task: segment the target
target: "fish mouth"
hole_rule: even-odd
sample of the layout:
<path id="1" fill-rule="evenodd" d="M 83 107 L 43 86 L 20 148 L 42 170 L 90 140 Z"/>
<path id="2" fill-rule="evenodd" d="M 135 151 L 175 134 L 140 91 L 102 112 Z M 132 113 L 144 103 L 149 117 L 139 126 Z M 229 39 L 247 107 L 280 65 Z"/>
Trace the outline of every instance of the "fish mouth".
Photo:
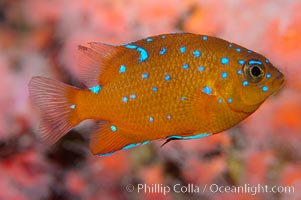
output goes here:
<path id="1" fill-rule="evenodd" d="M 275 78 L 279 80 L 280 79 L 284 79 L 284 75 L 282 73 L 278 73 L 280 74 Z"/>
<path id="2" fill-rule="evenodd" d="M 284 76 L 281 72 L 276 78 L 276 80 L 279 80 L 280 81 L 280 85 L 283 85 L 285 78 L 284 80 Z"/>
<path id="3" fill-rule="evenodd" d="M 277 88 L 276 89 L 275 91 L 277 91 L 284 86 L 285 78 L 284 80 L 284 75 L 281 73 L 279 73 L 279 74 L 274 80 L 272 83 L 273 87 Z"/>

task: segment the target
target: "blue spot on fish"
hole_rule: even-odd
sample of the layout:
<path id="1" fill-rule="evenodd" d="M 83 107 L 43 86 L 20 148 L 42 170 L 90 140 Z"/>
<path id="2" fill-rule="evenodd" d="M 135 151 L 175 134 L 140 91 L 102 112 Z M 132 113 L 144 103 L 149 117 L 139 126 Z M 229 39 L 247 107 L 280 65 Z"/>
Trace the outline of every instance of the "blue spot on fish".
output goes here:
<path id="1" fill-rule="evenodd" d="M 128 97 L 124 96 L 123 98 L 122 96 L 122 101 L 125 103 L 129 102 L 128 101 Z"/>
<path id="2" fill-rule="evenodd" d="M 208 38 L 207 36 L 203 36 L 203 40 L 205 41 L 209 39 Z"/>
<path id="3" fill-rule="evenodd" d="M 251 65 L 256 64 L 262 65 L 262 62 L 255 60 L 251 60 L 247 63 Z"/>
<path id="4" fill-rule="evenodd" d="M 158 90 L 158 88 L 156 87 L 152 87 L 152 91 L 157 92 Z"/>
<path id="5" fill-rule="evenodd" d="M 264 61 L 267 63 L 269 63 L 269 60 L 267 59 Z"/>
<path id="6" fill-rule="evenodd" d="M 187 100 L 187 98 L 185 97 L 180 97 L 181 102 L 182 101 Z"/>
<path id="7" fill-rule="evenodd" d="M 130 97 L 132 99 L 136 99 L 137 95 L 136 97 L 136 94 L 131 94 Z"/>
<path id="8" fill-rule="evenodd" d="M 232 103 L 233 101 L 233 99 L 231 98 L 229 98 L 227 99 L 228 103 Z"/>
<path id="9" fill-rule="evenodd" d="M 253 52 L 250 50 L 248 50 L 247 53 L 250 54 Z"/>
<path id="10" fill-rule="evenodd" d="M 148 58 L 148 54 L 146 50 L 141 47 L 134 45 L 125 45 L 125 47 L 131 49 L 135 49 L 140 53 L 139 62 L 143 62 L 144 61 Z"/>
<path id="11" fill-rule="evenodd" d="M 183 65 L 183 69 L 188 69 L 189 67 L 189 65 L 187 63 Z"/>
<path id="12" fill-rule="evenodd" d="M 75 107 L 75 104 L 74 104 L 70 105 L 71 110 L 72 109 L 75 109 L 76 105 Z"/>
<path id="13" fill-rule="evenodd" d="M 142 78 L 145 79 L 147 79 L 149 77 L 148 73 L 144 73 L 143 75 L 142 73 Z"/>
<path id="14" fill-rule="evenodd" d="M 269 74 L 266 74 L 266 78 L 271 78 L 271 74 L 267 73 Z"/>
<path id="15" fill-rule="evenodd" d="M 202 89 L 202 93 L 203 92 L 208 95 L 212 94 L 210 93 L 212 92 L 210 87 L 206 86 Z"/>
<path id="16" fill-rule="evenodd" d="M 149 141 L 145 141 L 145 142 L 133 144 L 130 144 L 123 147 L 122 150 L 124 150 L 132 148 L 139 146 L 141 146 L 149 143 Z"/>
<path id="17" fill-rule="evenodd" d="M 140 53 L 140 56 L 139 61 L 141 62 L 145 61 L 148 57 L 148 54 L 146 50 L 142 48 L 138 47 L 137 49 Z"/>
<path id="18" fill-rule="evenodd" d="M 110 126 L 112 127 L 110 127 L 113 132 L 116 132 L 117 131 L 117 127 L 113 125 Z"/>
<path id="19" fill-rule="evenodd" d="M 200 72 L 203 72 L 205 68 L 203 67 L 205 66 L 199 66 L 198 69 Z"/>
<path id="20" fill-rule="evenodd" d="M 119 73 L 123 73 L 126 72 L 126 66 L 125 65 L 121 65 L 119 71 Z"/>
<path id="21" fill-rule="evenodd" d="M 237 53 L 238 52 L 241 52 L 241 49 L 240 48 L 236 48 Z"/>
<path id="22" fill-rule="evenodd" d="M 222 98 L 219 98 L 218 101 L 218 103 L 222 103 Z"/>
<path id="23" fill-rule="evenodd" d="M 165 75 L 164 79 L 167 81 L 171 80 L 171 76 L 169 75 Z"/>
<path id="24" fill-rule="evenodd" d="M 165 117 L 169 120 L 171 119 L 171 115 L 170 114 Z"/>
<path id="25" fill-rule="evenodd" d="M 162 35 L 161 38 L 164 39 L 167 37 L 164 35 Z"/>
<path id="26" fill-rule="evenodd" d="M 233 46 L 234 45 L 230 43 L 228 46 L 230 47 L 228 48 L 232 48 Z"/>
<path id="27" fill-rule="evenodd" d="M 245 80 L 242 82 L 243 86 L 248 86 L 248 84 L 249 84 L 247 80 Z"/>
<path id="28" fill-rule="evenodd" d="M 221 76 L 223 79 L 227 78 L 228 75 L 227 72 L 223 72 Z"/>
<path id="29" fill-rule="evenodd" d="M 268 91 L 268 87 L 267 86 L 263 86 L 262 89 L 263 92 L 267 92 Z"/>
<path id="30" fill-rule="evenodd" d="M 243 65 L 245 61 L 244 60 L 240 60 L 237 62 L 241 65 Z"/>
<path id="31" fill-rule="evenodd" d="M 221 63 L 224 65 L 228 63 L 229 63 L 229 58 L 225 57 L 221 58 Z"/>
<path id="32" fill-rule="evenodd" d="M 137 49 L 138 47 L 139 46 L 131 45 L 127 44 L 129 45 L 125 45 L 126 48 L 133 49 Z"/>
<path id="33" fill-rule="evenodd" d="M 180 47 L 180 51 L 181 53 L 185 53 L 186 49 L 186 48 L 187 47 L 184 46 Z"/>
<path id="34" fill-rule="evenodd" d="M 151 115 L 149 118 L 149 122 L 153 122 L 154 120 L 154 119 Z"/>
<path id="35" fill-rule="evenodd" d="M 242 70 L 238 70 L 237 73 L 239 75 L 243 74 L 242 73 Z"/>
<path id="36" fill-rule="evenodd" d="M 99 85 L 89 88 L 90 91 L 96 94 L 98 94 L 101 89 L 101 87 L 102 86 Z"/>
<path id="37" fill-rule="evenodd" d="M 161 55 L 165 54 L 165 53 L 167 49 L 164 47 L 160 50 L 160 53 Z"/>
<path id="38" fill-rule="evenodd" d="M 200 57 L 201 53 L 199 50 L 195 50 L 194 52 L 193 50 L 193 54 L 196 58 Z"/>
<path id="39" fill-rule="evenodd" d="M 146 41 L 148 42 L 152 42 L 152 38 L 147 38 Z"/>

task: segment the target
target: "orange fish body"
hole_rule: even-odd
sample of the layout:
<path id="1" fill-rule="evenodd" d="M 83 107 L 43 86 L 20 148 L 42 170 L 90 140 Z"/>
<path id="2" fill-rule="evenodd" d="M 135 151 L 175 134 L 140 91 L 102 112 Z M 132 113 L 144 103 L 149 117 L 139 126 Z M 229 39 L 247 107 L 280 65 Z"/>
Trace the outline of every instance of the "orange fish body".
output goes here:
<path id="1" fill-rule="evenodd" d="M 284 80 L 282 74 L 264 57 L 240 46 L 218 38 L 185 33 L 180 34 L 170 34 L 155 36 L 117 47 L 100 43 L 89 43 L 90 47 L 79 46 L 82 64 L 81 79 L 89 89 L 80 89 L 72 87 L 57 81 L 41 77 L 34 77 L 29 84 L 30 94 L 33 100 L 41 109 L 42 119 L 40 130 L 42 140 L 51 144 L 55 142 L 76 125 L 86 119 L 102 120 L 98 129 L 91 134 L 90 147 L 93 153 L 105 155 L 121 149 L 125 149 L 144 144 L 151 140 L 162 139 L 189 139 L 198 138 L 218 133 L 232 127 L 251 114 L 263 103 L 265 99 L 279 89 Z"/>

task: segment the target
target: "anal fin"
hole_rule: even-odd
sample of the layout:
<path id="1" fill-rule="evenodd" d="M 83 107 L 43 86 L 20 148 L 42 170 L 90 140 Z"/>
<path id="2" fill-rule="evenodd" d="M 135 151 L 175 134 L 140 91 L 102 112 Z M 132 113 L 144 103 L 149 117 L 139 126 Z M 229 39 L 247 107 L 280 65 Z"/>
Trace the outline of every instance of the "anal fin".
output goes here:
<path id="1" fill-rule="evenodd" d="M 90 141 L 90 148 L 93 154 L 96 155 L 105 156 L 110 155 L 116 151 L 121 150 L 123 150 L 143 145 L 148 143 L 148 141 L 139 141 L 138 139 L 134 139 L 127 137 L 127 132 L 123 130 L 118 126 L 112 123 L 106 122 L 105 122 L 100 125 L 98 129 L 91 134 Z"/>

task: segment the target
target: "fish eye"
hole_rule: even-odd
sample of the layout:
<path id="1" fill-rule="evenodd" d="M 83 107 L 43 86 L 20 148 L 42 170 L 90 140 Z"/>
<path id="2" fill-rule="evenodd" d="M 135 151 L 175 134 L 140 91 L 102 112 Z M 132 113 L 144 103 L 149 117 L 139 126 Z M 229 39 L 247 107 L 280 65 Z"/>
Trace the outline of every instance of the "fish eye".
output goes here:
<path id="1" fill-rule="evenodd" d="M 244 65 L 243 69 L 245 78 L 251 82 L 256 83 L 262 80 L 265 76 L 265 68 L 261 61 L 255 60 L 250 60 Z"/>

